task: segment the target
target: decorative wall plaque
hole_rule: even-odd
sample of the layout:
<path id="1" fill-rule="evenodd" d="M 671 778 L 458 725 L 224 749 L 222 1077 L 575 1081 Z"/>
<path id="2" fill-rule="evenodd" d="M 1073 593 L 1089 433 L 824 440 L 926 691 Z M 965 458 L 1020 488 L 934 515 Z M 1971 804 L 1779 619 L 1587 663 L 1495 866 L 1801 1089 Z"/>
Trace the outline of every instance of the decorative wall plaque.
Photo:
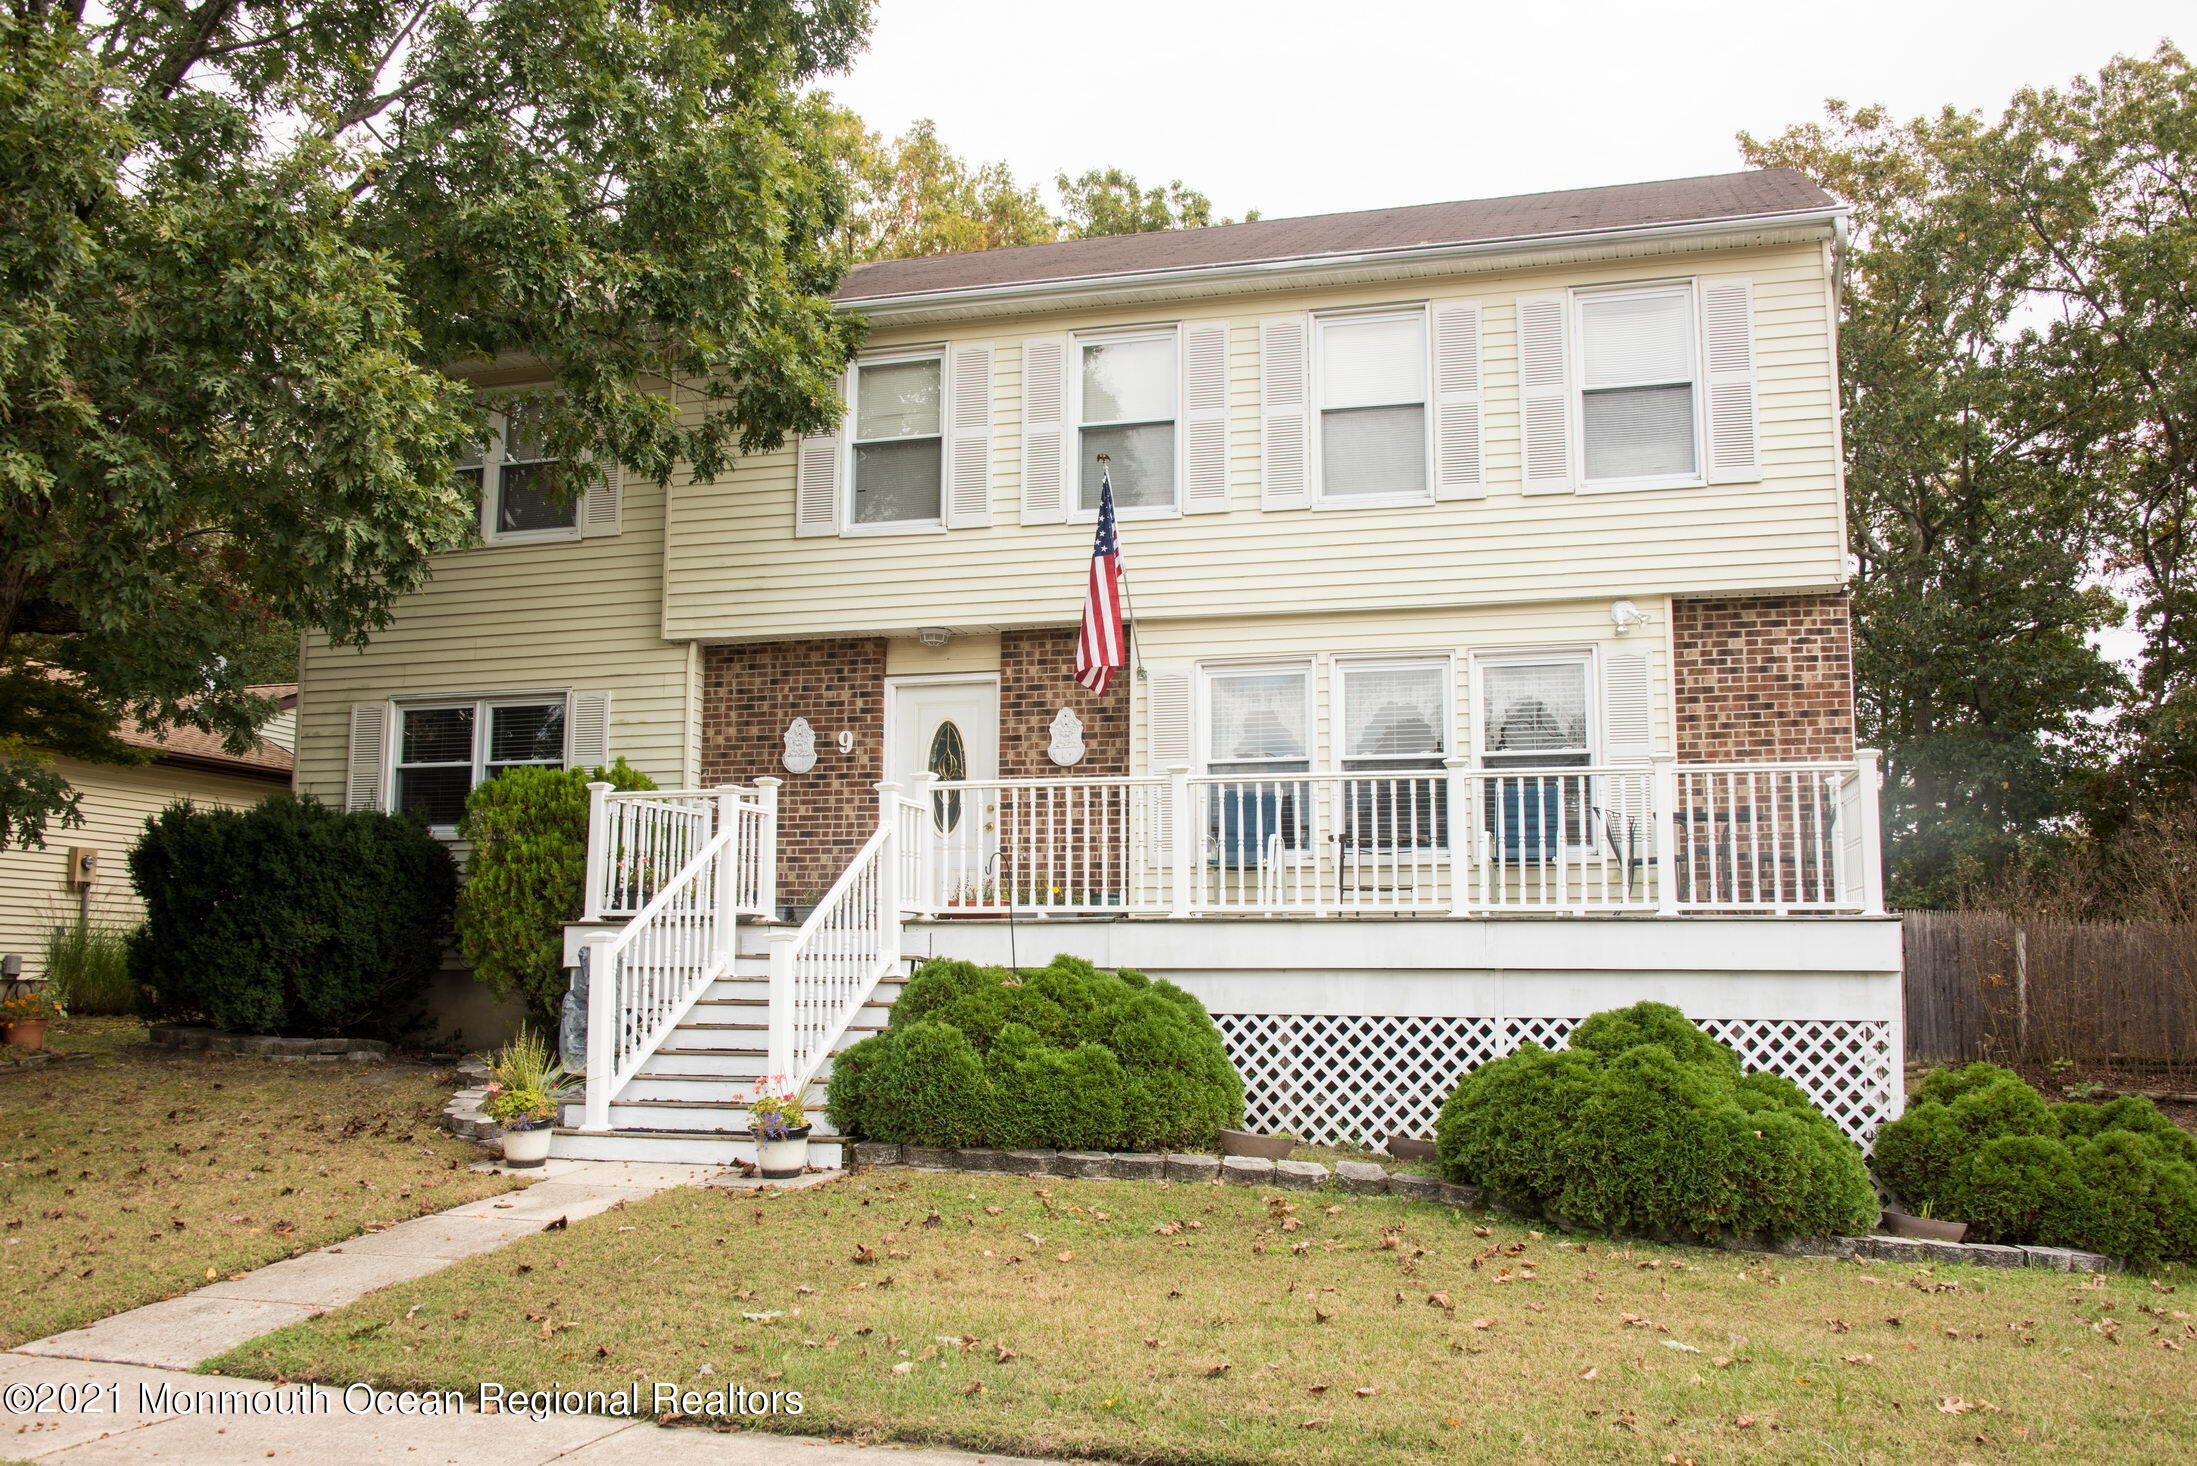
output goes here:
<path id="1" fill-rule="evenodd" d="M 812 728 L 805 718 L 796 717 L 789 725 L 783 737 L 784 750 L 781 763 L 789 773 L 802 774 L 811 770 L 817 762 L 816 738 Z"/>
<path id="2" fill-rule="evenodd" d="M 1086 750 L 1083 736 L 1084 726 L 1072 709 L 1062 706 L 1051 723 L 1048 756 L 1056 765 L 1069 766 L 1077 764 L 1084 758 Z"/>

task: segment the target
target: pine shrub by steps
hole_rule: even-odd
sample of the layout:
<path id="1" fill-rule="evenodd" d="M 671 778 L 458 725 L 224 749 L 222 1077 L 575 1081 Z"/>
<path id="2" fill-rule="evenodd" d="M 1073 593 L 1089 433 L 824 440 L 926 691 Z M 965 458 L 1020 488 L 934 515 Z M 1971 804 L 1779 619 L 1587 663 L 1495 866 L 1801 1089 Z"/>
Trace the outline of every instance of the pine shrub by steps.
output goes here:
<path id="1" fill-rule="evenodd" d="M 555 1024 L 567 984 L 563 966 L 563 924 L 578 919 L 583 912 L 590 781 L 608 782 L 620 790 L 652 790 L 656 784 L 620 758 L 607 767 L 590 770 L 516 766 L 476 786 L 469 795 L 456 833 L 470 848 L 464 885 L 458 896 L 456 922 L 460 948 L 476 977 L 500 997 L 518 994 L 539 1020 Z"/>
<path id="2" fill-rule="evenodd" d="M 938 1146 L 1154 1151 L 1208 1145 L 1217 1129 L 1242 1124 L 1244 1088 L 1208 1013 L 1194 995 L 1131 971 L 1102 972 L 1086 961 L 1062 954 L 1045 968 L 1018 972 L 935 958 L 918 971 L 894 1006 L 887 1030 L 857 1043 L 835 1058 L 829 1085 L 829 1115 L 836 1131 L 864 1139 Z"/>
<path id="3" fill-rule="evenodd" d="M 131 878 L 146 907 L 146 921 L 128 939 L 128 966 L 150 1018 L 208 1023 L 228 1031 L 296 1036 L 399 1037 L 416 1019 L 420 999 L 439 964 L 450 925 L 456 878 L 452 858 L 418 820 L 369 811 L 343 812 L 283 794 L 247 809 L 197 809 L 179 802 L 152 819 L 128 858 Z"/>
<path id="4" fill-rule="evenodd" d="M 1668 1005 L 1645 1002 L 1591 1016 L 1574 1030 L 1567 1050 L 1548 1051 L 1533 1042 L 1466 1075 L 1445 1104 L 1436 1126 L 1439 1159 L 1447 1179 L 1483 1187 L 1512 1206 L 1571 1226 L 1697 1240 L 1851 1234 L 1874 1227 L 1878 1206 L 1859 1150 L 1792 1082 L 1774 1074 L 1743 1074 L 1737 1056 Z"/>
<path id="5" fill-rule="evenodd" d="M 1969 1223 L 1969 1240 L 2032 1243 L 2097 1251 L 2144 1267 L 2163 1260 L 2197 1260 L 2197 1141 L 2138 1096 L 2102 1103 L 2046 1103 L 2019 1075 L 1995 1065 L 1977 1063 L 1931 1074 L 1916 1088 L 1902 1117 L 1882 1130 L 1873 1155 L 1878 1175 L 1903 1202 L 1945 1220 Z"/>

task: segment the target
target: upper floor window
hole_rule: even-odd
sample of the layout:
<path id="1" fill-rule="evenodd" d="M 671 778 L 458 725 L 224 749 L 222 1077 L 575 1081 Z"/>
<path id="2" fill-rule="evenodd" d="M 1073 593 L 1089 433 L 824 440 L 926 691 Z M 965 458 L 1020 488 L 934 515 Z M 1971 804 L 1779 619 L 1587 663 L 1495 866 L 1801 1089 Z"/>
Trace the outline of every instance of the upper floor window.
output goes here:
<path id="1" fill-rule="evenodd" d="M 1090 515 L 1097 512 L 1101 481 L 1098 454 L 1109 455 L 1115 506 L 1121 511 L 1141 509 L 1171 511 L 1177 507 L 1177 343 L 1173 331 L 1079 341 L 1077 346 L 1079 419 L 1079 510 Z"/>
<path id="2" fill-rule="evenodd" d="M 1425 312 L 1409 311 L 1318 318 L 1316 381 L 1318 416 L 1319 496 L 1328 501 L 1423 499 L 1428 495 L 1427 414 L 1428 353 Z"/>
<path id="3" fill-rule="evenodd" d="M 1583 477 L 1587 483 L 1651 480 L 1691 480 L 1699 476 L 1696 399 L 1697 352 L 1695 344 L 1694 289 L 1684 285 L 1587 293 L 1577 296 Z"/>
<path id="4" fill-rule="evenodd" d="M 455 826 L 463 812 L 466 798 L 474 786 L 515 766 L 563 767 L 566 753 L 566 706 L 564 701 L 482 701 L 400 707 L 392 809 L 422 814 L 431 826 Z"/>
<path id="5" fill-rule="evenodd" d="M 943 451 L 941 396 L 943 359 L 934 355 L 921 358 L 866 362 L 857 367 L 854 386 L 850 525 L 937 526 L 941 521 Z"/>
<path id="6" fill-rule="evenodd" d="M 456 476 L 471 488 L 482 508 L 482 537 L 490 543 L 517 543 L 573 538 L 579 534 L 580 495 L 558 493 L 551 481 L 557 460 L 549 456 L 537 432 L 517 418 L 494 417 L 491 442 L 461 452 L 455 467 Z"/>

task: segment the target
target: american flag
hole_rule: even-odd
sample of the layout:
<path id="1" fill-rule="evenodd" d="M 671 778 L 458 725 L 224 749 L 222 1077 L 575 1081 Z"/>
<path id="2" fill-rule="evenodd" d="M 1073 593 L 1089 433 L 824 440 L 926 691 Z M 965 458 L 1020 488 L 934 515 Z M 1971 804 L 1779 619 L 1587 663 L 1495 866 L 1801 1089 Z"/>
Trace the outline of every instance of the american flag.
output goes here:
<path id="1" fill-rule="evenodd" d="M 1075 660 L 1076 681 L 1094 694 L 1104 695 L 1116 670 L 1126 666 L 1125 634 L 1120 582 L 1122 572 L 1109 470 L 1102 467 L 1098 520 Z"/>

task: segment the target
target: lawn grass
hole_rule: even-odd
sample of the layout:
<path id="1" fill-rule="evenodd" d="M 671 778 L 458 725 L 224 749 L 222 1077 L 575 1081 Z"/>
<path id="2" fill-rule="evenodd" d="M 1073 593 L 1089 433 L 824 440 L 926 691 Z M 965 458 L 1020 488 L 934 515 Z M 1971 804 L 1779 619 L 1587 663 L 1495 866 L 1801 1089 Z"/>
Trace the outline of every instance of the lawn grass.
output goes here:
<path id="1" fill-rule="evenodd" d="M 514 1181 L 466 1169 L 481 1152 L 435 1128 L 449 1090 L 417 1066 L 300 1063 L 171 1053 L 144 1047 L 144 1027 L 131 1019 L 71 1019 L 48 1029 L 55 1048 L 95 1055 L 90 1063 L 52 1064 L 0 1077 L 0 1347 L 48 1335 L 382 1225 L 512 1188 Z"/>
<path id="2" fill-rule="evenodd" d="M 2182 1460 L 2197 1432 L 2197 1341 L 2185 1299 L 2139 1278 L 1869 1264 L 1569 1238 L 1425 1203 L 1339 1193 L 875 1171 L 782 1196 L 684 1188 L 543 1234 L 242 1346 L 207 1367 L 257 1377 L 471 1390 L 479 1383 L 608 1390 L 634 1382 L 803 1391 L 806 1414 L 771 1427 L 861 1440 L 947 1443 L 981 1451 L 1178 1463 L 1886 1462 L 2143 1462 Z"/>

